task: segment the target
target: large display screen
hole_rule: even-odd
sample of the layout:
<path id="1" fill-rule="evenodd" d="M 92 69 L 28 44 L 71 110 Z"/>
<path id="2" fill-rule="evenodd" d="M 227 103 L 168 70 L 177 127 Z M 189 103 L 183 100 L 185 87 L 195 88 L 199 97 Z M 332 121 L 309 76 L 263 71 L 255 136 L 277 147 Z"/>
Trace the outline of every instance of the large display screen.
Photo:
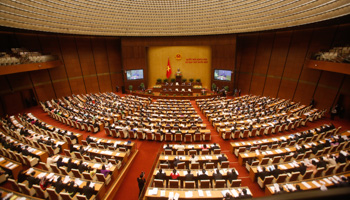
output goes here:
<path id="1" fill-rule="evenodd" d="M 137 70 L 128 70 L 126 71 L 127 79 L 128 80 L 137 80 L 144 79 L 143 73 L 143 69 L 139 69 Z"/>
<path id="2" fill-rule="evenodd" d="M 214 69 L 214 80 L 230 81 L 231 81 L 232 71 L 230 70 L 220 70 L 216 69 L 215 71 Z"/>

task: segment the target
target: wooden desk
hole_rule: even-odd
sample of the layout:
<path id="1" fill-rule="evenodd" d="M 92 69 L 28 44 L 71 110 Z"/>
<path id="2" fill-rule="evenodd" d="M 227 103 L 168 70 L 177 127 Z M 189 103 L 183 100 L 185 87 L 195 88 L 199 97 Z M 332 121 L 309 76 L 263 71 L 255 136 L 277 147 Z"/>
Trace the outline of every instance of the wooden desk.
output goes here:
<path id="1" fill-rule="evenodd" d="M 6 189 L 8 188 L 0 187 L 1 196 L 0 196 L 1 198 L 0 199 L 2 199 L 8 195 L 8 194 L 12 193 L 14 195 L 11 198 L 14 196 L 17 196 L 19 198 L 23 197 L 24 198 L 27 200 L 43 200 L 40 198 L 38 198 L 26 195 L 23 193 L 16 192 L 12 190 Z"/>
<path id="2" fill-rule="evenodd" d="M 19 178 L 18 177 L 18 175 L 19 171 L 23 169 L 23 167 L 21 163 L 16 162 L 4 157 L 0 156 L 0 166 L 6 171 L 11 171 L 14 178 L 15 179 Z"/>
<path id="3" fill-rule="evenodd" d="M 148 187 L 145 196 L 145 200 L 165 200 L 169 199 L 170 192 L 171 194 L 172 192 L 174 196 L 177 192 L 179 195 L 179 199 L 199 199 L 218 200 L 222 200 L 223 196 L 222 192 L 226 194 L 226 192 L 228 192 L 232 195 L 237 194 L 238 196 L 238 190 L 241 190 L 245 188 L 248 192 L 249 193 L 251 193 L 248 187 L 232 188 L 216 188 L 218 189 L 213 188 L 193 189 L 182 189 L 162 188 L 158 188 L 158 190 L 156 194 L 150 194 L 150 192 L 155 188 L 151 187 Z M 192 194 L 192 196 L 187 198 L 186 193 L 189 193 L 190 191 Z M 199 191 L 203 191 L 203 196 L 199 196 Z M 164 196 L 161 195 L 162 191 L 164 191 Z M 207 192 L 207 191 L 209 191 L 209 196 Z"/>
<path id="4" fill-rule="evenodd" d="M 118 147 L 124 147 L 129 150 L 130 150 L 131 153 L 135 151 L 136 147 L 135 142 L 133 142 L 129 143 L 128 141 L 124 141 L 111 139 L 107 139 L 94 137 L 90 137 L 95 143 L 105 145 L 103 144 L 107 144 L 109 146 L 114 146 L 116 145 Z"/>
<path id="5" fill-rule="evenodd" d="M 180 158 L 181 163 L 182 162 L 185 162 L 186 164 L 190 163 L 190 160 L 191 156 L 183 155 L 185 156 L 167 155 L 160 155 L 159 160 L 161 163 L 167 161 L 173 166 L 173 162 L 176 157 Z M 218 157 L 221 156 L 220 154 L 218 155 L 203 155 L 197 156 L 198 160 L 197 162 L 199 163 L 201 169 L 202 167 L 203 169 L 203 164 L 207 162 L 213 162 L 215 167 L 219 161 L 218 162 Z"/>
<path id="6" fill-rule="evenodd" d="M 115 151 L 108 150 L 104 149 L 103 150 L 96 148 L 91 148 L 91 147 L 86 151 L 89 153 L 99 157 L 104 156 L 108 158 L 112 157 L 112 156 L 116 158 L 122 162 L 124 162 L 127 156 L 125 152 Z M 79 149 L 80 147 L 80 145 L 75 145 L 72 147 Z M 84 150 L 86 148 L 85 146 Z"/>

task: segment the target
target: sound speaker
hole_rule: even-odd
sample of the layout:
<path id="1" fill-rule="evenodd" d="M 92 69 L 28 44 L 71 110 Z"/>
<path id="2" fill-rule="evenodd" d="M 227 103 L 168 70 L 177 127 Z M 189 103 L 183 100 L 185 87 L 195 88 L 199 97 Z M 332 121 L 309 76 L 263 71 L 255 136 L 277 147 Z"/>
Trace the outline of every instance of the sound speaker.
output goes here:
<path id="1" fill-rule="evenodd" d="M 122 86 L 122 94 L 126 94 L 125 86 Z"/>

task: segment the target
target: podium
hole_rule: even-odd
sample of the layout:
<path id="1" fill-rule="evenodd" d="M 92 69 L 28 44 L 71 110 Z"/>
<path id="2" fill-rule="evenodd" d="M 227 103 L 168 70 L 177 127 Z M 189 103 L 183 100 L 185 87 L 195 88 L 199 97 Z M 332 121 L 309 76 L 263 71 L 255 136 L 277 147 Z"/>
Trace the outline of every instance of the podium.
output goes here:
<path id="1" fill-rule="evenodd" d="M 176 75 L 176 80 L 175 78 L 176 82 L 178 82 L 180 85 L 182 82 L 182 75 Z"/>

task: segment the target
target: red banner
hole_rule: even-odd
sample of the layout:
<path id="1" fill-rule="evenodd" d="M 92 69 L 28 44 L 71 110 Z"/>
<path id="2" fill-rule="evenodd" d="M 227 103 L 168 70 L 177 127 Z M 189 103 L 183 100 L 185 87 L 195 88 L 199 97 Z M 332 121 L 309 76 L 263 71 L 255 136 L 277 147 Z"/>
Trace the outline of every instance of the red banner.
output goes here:
<path id="1" fill-rule="evenodd" d="M 168 57 L 168 62 L 167 67 L 166 76 L 169 80 L 169 78 L 171 75 L 171 68 L 169 59 Z"/>

